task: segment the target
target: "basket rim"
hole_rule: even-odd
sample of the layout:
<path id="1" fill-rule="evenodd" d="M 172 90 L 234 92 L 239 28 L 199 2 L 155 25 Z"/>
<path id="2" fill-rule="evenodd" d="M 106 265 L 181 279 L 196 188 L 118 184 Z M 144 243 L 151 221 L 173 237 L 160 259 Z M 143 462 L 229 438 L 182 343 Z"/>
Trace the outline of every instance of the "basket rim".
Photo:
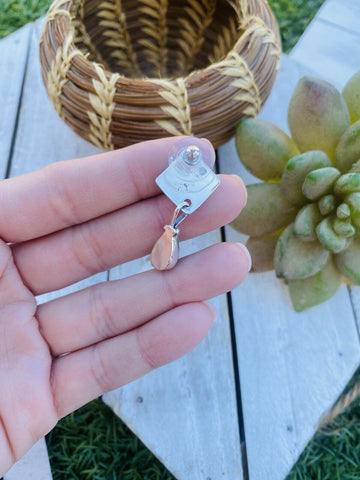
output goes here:
<path id="1" fill-rule="evenodd" d="M 101 148 L 110 149 L 117 148 L 141 141 L 173 135 L 193 135 L 210 138 L 216 148 L 230 139 L 240 118 L 257 116 L 271 91 L 279 68 L 281 53 L 281 44 L 278 24 L 266 0 L 217 0 L 229 4 L 235 12 L 232 18 L 229 6 L 223 18 L 233 19 L 230 41 L 224 42 L 214 62 L 209 56 L 209 50 L 202 55 L 202 61 L 207 57 L 211 63 L 201 68 L 193 69 L 185 75 L 169 78 L 146 77 L 136 78 L 119 74 L 86 56 L 80 49 L 85 45 L 91 53 L 96 53 L 96 46 L 92 47 L 92 39 L 84 37 L 87 33 L 76 8 L 83 8 L 84 0 L 56 0 L 50 7 L 39 45 L 42 77 L 55 112 L 81 136 Z M 208 39 L 219 39 L 225 30 L 220 22 Z M 104 0 L 107 9 L 114 8 L 122 0 Z M 126 31 L 121 38 L 120 54 L 127 53 L 125 46 Z M 147 3 L 151 0 L 128 0 L 138 9 L 138 3 Z M 152 0 L 156 5 L 167 4 L 171 0 Z M 89 33 L 103 35 L 102 30 L 93 30 Z M 235 15 L 239 20 L 239 29 L 235 29 Z M 198 0 L 209 5 L 214 0 Z M 211 48 L 218 43 L 212 42 L 205 44 Z M 171 59 L 171 69 L 178 62 Z M 187 0 L 188 6 L 197 0 Z M 126 56 L 126 66 L 131 64 Z"/>
<path id="2" fill-rule="evenodd" d="M 156 93 L 164 83 L 176 85 L 179 80 L 185 82 L 188 88 L 204 81 L 215 71 L 223 67 L 227 60 L 235 54 L 247 60 L 247 51 L 245 47 L 248 32 L 254 30 L 254 26 L 263 29 L 263 33 L 272 34 L 272 41 L 274 49 L 281 55 L 281 40 L 278 23 L 270 20 L 274 18 L 270 15 L 267 22 L 259 15 L 259 11 L 250 13 L 244 17 L 239 16 L 253 5 L 261 5 L 266 10 L 270 8 L 266 0 L 227 0 L 234 10 L 238 24 L 238 29 L 242 31 L 232 48 L 227 53 L 226 57 L 210 64 L 205 67 L 191 70 L 188 74 L 179 76 L 158 78 L 159 77 L 132 77 L 115 73 L 117 75 L 116 84 L 121 88 L 127 85 L 131 85 L 132 91 L 141 90 L 146 85 L 148 91 Z M 107 78 L 113 76 L 114 72 L 107 68 L 100 62 L 89 60 L 83 52 L 76 46 L 74 35 L 74 20 L 70 11 L 75 2 L 83 4 L 86 0 L 55 0 L 50 7 L 40 40 L 40 45 L 43 41 L 45 30 L 51 28 L 49 24 L 52 20 L 55 28 L 55 21 L 60 22 L 60 28 L 57 29 L 59 46 L 64 45 L 69 39 L 69 35 L 71 40 L 67 48 L 72 57 L 70 61 L 83 71 L 88 69 L 88 78 L 97 79 L 99 74 L 95 65 L 100 65 Z M 254 62 L 249 62 L 249 69 L 253 71 Z M 258 41 L 260 51 L 262 42 Z"/>

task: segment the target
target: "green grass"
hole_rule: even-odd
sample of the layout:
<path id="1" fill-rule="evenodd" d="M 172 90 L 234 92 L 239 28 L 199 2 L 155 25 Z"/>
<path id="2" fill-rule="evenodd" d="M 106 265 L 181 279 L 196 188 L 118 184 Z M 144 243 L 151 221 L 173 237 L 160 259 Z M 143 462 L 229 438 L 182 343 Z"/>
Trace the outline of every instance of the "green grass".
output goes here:
<path id="1" fill-rule="evenodd" d="M 307 447 L 300 457 L 299 460 L 289 475 L 286 480 L 360 480 L 360 399 L 357 399 L 346 412 L 335 420 L 333 424 L 326 428 L 324 432 L 317 433 Z M 348 388 L 356 381 L 360 379 L 360 368 L 354 376 Z"/>
<path id="2" fill-rule="evenodd" d="M 267 0 L 272 9 L 278 21 L 280 29 L 284 52 L 289 52 L 295 44 L 320 7 L 324 2 L 324 0 Z"/>
<path id="3" fill-rule="evenodd" d="M 47 436 L 47 440 L 54 480 L 170 480 L 174 478 L 114 414 L 99 399 L 92 402 L 60 421 L 54 430 Z M 335 427 L 339 430 L 331 435 L 318 433 L 310 443 L 286 480 L 360 480 L 360 400 L 355 402 L 351 409 L 337 420 Z M 290 51 L 324 0 L 269 0 L 280 25 L 284 51 Z M 0 38 L 44 14 L 50 3 L 46 0 L 0 0 Z"/>
<path id="4" fill-rule="evenodd" d="M 54 480 L 173 480 L 172 476 L 166 469 L 139 440 L 113 413 L 101 400 L 96 400 L 63 419 L 47 437 L 47 442 Z"/>
<path id="5" fill-rule="evenodd" d="M 0 39 L 27 23 L 36 19 L 45 14 L 51 2 L 47 0 L 0 0 Z"/>

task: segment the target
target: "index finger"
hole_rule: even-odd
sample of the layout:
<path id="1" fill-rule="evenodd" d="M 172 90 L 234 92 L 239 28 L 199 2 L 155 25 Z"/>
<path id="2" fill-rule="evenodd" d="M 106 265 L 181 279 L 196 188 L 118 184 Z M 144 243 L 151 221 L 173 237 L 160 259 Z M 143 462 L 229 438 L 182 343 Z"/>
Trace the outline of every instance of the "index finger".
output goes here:
<path id="1" fill-rule="evenodd" d="M 29 174 L 5 180 L 0 183 L 0 236 L 5 242 L 17 243 L 40 237 L 76 224 L 82 223 L 159 193 L 159 189 L 154 180 L 167 166 L 169 150 L 180 138 L 173 137 L 140 143 L 123 149 L 80 159 L 58 162 Z M 194 144 L 214 154 L 211 144 L 206 140 L 189 137 L 189 145 Z"/>

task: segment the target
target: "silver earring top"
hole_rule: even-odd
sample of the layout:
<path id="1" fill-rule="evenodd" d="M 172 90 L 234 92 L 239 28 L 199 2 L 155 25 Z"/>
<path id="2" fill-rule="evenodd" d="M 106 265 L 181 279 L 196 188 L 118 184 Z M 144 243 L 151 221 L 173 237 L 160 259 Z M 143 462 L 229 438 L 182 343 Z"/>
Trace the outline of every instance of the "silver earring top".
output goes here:
<path id="1" fill-rule="evenodd" d="M 156 182 L 161 189 L 176 206 L 172 219 L 171 224 L 164 226 L 164 232 L 155 245 L 151 254 L 151 262 L 155 269 L 162 270 L 167 270 L 172 268 L 176 265 L 179 254 L 179 231 L 178 227 L 183 220 L 201 206 L 219 185 L 220 181 L 209 166 L 208 160 L 199 147 L 192 145 L 183 145 L 186 139 L 182 139 L 174 145 L 169 154 L 169 167 L 157 177 Z"/>
<path id="2" fill-rule="evenodd" d="M 182 146 L 183 141 L 179 141 L 180 146 L 175 145 L 171 151 L 169 157 L 169 167 L 157 177 L 156 182 L 160 188 L 176 206 L 185 201 L 190 201 L 189 207 L 183 207 L 183 211 L 188 214 L 192 213 L 201 206 L 219 185 L 220 181 L 215 174 L 204 160 L 204 155 L 200 148 L 194 145 Z"/>

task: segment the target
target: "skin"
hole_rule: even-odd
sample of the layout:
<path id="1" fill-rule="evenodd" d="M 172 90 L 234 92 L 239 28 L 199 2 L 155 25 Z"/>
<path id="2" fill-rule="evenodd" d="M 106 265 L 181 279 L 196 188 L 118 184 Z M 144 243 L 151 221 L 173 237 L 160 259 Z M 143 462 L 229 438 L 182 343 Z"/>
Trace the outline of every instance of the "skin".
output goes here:
<path id="1" fill-rule="evenodd" d="M 249 269 L 249 261 L 245 250 L 236 244 L 218 244 L 180 260 L 175 269 L 165 272 L 151 271 L 120 280 L 97 285 L 38 306 L 33 296 L 64 287 L 93 274 L 149 253 L 172 214 L 174 206 L 159 190 L 154 181 L 157 175 L 166 168 L 168 151 L 177 139 L 172 138 L 143 143 L 117 151 L 82 159 L 59 162 L 30 174 L 0 182 L 0 383 L 2 387 L 0 399 L 0 477 L 39 439 L 52 429 L 59 419 L 105 392 L 130 382 L 152 370 L 185 354 L 203 339 L 215 319 L 215 313 L 205 300 L 232 289 L 242 281 Z M 221 176 L 221 185 L 200 209 L 189 217 L 181 226 L 181 238 L 186 239 L 214 229 L 233 220 L 246 203 L 246 189 L 237 176 Z M 202 140 L 202 148 L 211 148 L 208 142 Z"/>

